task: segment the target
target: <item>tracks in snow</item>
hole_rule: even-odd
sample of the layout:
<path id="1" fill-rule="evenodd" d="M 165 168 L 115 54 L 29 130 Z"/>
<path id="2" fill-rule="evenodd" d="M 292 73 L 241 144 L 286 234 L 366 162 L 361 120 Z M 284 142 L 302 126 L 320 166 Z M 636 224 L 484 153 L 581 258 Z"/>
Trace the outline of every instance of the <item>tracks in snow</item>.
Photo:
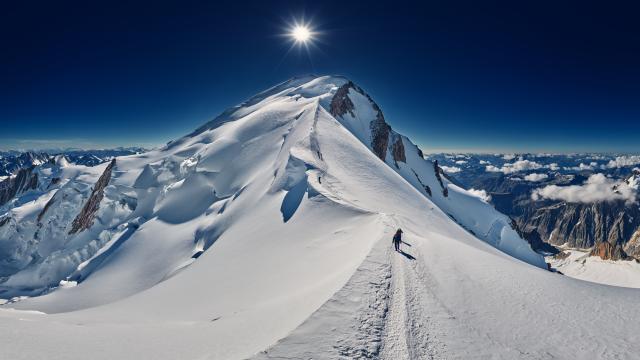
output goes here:
<path id="1" fill-rule="evenodd" d="M 407 253 L 390 252 L 391 278 L 389 309 L 386 317 L 380 359 L 389 360 L 440 359 L 445 357 L 445 346 L 439 339 L 438 333 L 444 330 L 437 325 L 435 314 L 445 314 L 449 312 L 439 304 L 436 297 L 430 292 L 423 278 L 429 275 L 424 273 L 419 260 L 406 255 L 410 250 L 405 250 Z"/>
<path id="2" fill-rule="evenodd" d="M 407 242 L 414 242 L 413 246 L 404 245 L 405 250 L 413 254 L 417 259 L 413 260 L 405 255 L 392 251 L 391 235 L 396 226 L 382 220 L 384 231 L 370 253 L 343 288 L 288 336 L 254 357 L 254 360 L 279 359 L 372 359 L 391 360 L 440 359 L 449 358 L 443 342 L 449 334 L 454 317 L 430 289 L 434 281 L 421 263 L 417 240 L 407 235 Z"/>

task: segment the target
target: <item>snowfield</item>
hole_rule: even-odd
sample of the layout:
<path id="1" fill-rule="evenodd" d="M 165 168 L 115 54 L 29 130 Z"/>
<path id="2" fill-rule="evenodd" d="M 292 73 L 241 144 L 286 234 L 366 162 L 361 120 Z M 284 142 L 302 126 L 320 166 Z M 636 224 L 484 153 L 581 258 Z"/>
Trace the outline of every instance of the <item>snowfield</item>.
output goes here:
<path id="1" fill-rule="evenodd" d="M 546 257 L 552 267 L 566 275 L 574 278 L 597 283 L 623 287 L 636 288 L 640 288 L 640 263 L 634 260 L 604 260 L 597 256 L 589 256 L 589 251 L 584 251 L 571 249 L 567 249 L 563 251 L 570 254 L 565 259 L 559 259 L 553 256 Z"/>
<path id="2" fill-rule="evenodd" d="M 341 76 L 295 78 L 268 90 L 227 111 L 198 130 L 155 151 L 117 159 L 110 174 L 106 164 L 88 168 L 59 161 L 38 166 L 38 187 L 22 193 L 0 209 L 0 297 L 8 301 L 0 307 L 0 359 L 311 359 L 517 359 L 631 359 L 640 351 L 634 335 L 640 332 L 638 290 L 588 283 L 547 271 L 543 256 L 532 251 L 506 218 L 477 195 L 454 185 L 434 162 L 424 160 L 418 147 L 389 127 L 377 105 L 360 88 Z M 391 251 L 391 237 L 397 227 L 404 230 L 403 254 Z M 109 182 L 104 188 L 97 186 L 101 177 Z M 72 223 L 81 224 L 81 231 L 72 232 Z M 94 213 L 86 204 L 99 203 Z"/>

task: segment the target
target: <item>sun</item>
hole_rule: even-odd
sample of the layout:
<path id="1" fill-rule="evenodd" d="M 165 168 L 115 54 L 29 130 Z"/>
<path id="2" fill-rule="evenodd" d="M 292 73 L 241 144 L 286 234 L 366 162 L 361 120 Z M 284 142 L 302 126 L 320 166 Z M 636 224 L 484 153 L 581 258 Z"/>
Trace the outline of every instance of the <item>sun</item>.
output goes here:
<path id="1" fill-rule="evenodd" d="M 296 25 L 291 31 L 291 35 L 295 41 L 301 43 L 305 43 L 311 39 L 312 34 L 309 28 L 305 25 Z"/>

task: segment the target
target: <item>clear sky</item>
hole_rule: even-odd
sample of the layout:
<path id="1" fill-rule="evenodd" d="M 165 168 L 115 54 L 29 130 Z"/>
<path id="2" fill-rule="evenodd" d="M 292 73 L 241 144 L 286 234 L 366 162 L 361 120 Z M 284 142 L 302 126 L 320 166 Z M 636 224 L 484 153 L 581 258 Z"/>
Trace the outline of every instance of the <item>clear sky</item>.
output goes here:
<path id="1" fill-rule="evenodd" d="M 332 1 L 229 1 L 134 2 L 56 1 L 6 3 L 0 13 L 0 38 L 3 50 L 0 59 L 0 148 L 154 146 L 183 135 L 255 93 L 297 74 L 343 74 L 358 83 L 380 104 L 390 124 L 429 151 L 529 151 L 533 152 L 610 151 L 633 152 L 640 151 L 640 11 L 632 2 L 504 1 L 424 1 L 420 2 Z M 283 36 L 292 20 L 305 18 L 319 34 L 309 54 L 295 49 L 287 54 L 292 42 Z"/>

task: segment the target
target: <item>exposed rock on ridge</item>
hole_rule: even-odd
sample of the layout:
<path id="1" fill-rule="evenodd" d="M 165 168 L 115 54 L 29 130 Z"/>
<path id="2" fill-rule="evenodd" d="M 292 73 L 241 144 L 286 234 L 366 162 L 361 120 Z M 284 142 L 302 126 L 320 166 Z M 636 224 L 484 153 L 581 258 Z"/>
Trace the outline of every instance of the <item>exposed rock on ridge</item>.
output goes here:
<path id="1" fill-rule="evenodd" d="M 596 244 L 590 253 L 591 256 L 598 256 L 605 260 L 624 260 L 628 258 L 627 254 L 625 252 L 620 245 L 614 245 L 608 242 L 601 242 L 603 243 Z"/>
<path id="2" fill-rule="evenodd" d="M 20 169 L 17 173 L 15 177 L 7 179 L 0 183 L 0 206 L 15 197 L 16 195 L 31 189 L 36 189 L 38 185 L 38 175 L 34 171 L 34 165 L 29 167 Z"/>
<path id="3" fill-rule="evenodd" d="M 114 158 L 107 167 L 96 183 L 89 198 L 80 212 L 74 220 L 72 224 L 72 228 L 69 232 L 70 235 L 87 229 L 92 225 L 96 213 L 99 208 L 99 205 L 104 195 L 104 190 L 111 178 L 112 170 L 116 163 L 116 159 Z"/>

